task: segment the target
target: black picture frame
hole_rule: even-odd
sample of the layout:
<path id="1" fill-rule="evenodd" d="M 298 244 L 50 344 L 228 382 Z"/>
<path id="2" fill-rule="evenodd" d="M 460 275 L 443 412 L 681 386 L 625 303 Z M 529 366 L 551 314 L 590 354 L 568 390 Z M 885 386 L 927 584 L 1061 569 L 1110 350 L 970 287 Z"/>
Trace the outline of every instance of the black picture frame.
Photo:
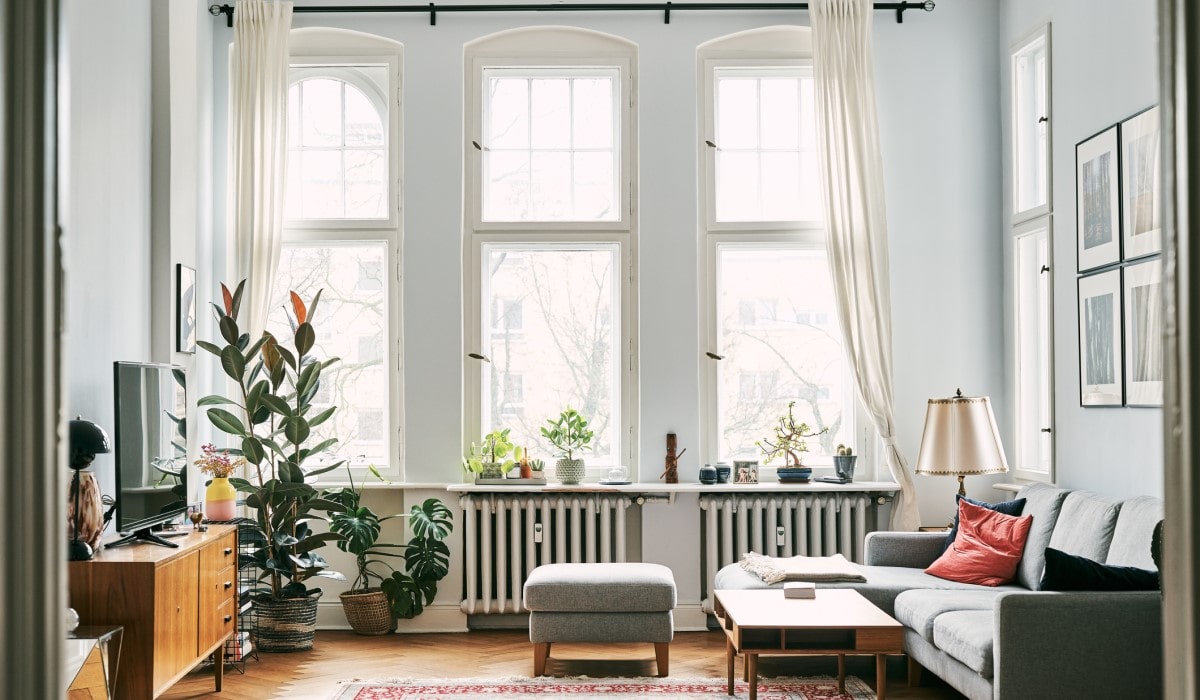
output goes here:
<path id="1" fill-rule="evenodd" d="M 1077 271 L 1083 273 L 1121 262 L 1121 215 L 1119 126 L 1115 124 L 1076 144 L 1076 193 Z"/>
<path id="2" fill-rule="evenodd" d="M 1077 278 L 1078 307 L 1080 403 L 1081 407 L 1118 406 L 1124 405 L 1123 315 L 1122 268 L 1114 268 Z"/>
<path id="3" fill-rule="evenodd" d="M 176 304 L 177 331 L 176 338 L 176 351 L 183 353 L 195 353 L 196 347 L 196 319 L 197 315 L 196 292 L 196 269 L 183 264 L 176 264 L 176 289 L 177 293 Z"/>

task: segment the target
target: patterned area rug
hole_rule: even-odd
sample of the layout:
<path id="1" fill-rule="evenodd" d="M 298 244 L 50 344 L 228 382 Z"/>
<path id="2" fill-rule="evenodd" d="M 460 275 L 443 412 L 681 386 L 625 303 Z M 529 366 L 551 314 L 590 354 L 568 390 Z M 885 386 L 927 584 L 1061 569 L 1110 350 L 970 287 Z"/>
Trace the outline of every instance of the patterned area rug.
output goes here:
<path id="1" fill-rule="evenodd" d="M 457 700 L 530 700 L 562 697 L 574 700 L 621 699 L 650 695 L 681 700 L 728 698 L 748 698 L 748 685 L 740 679 L 735 684 L 736 696 L 728 696 L 726 680 L 711 678 L 553 678 L 535 678 L 485 679 L 402 679 L 375 681 L 345 681 L 334 700 L 441 700 L 448 697 Z M 824 677 L 759 679 L 758 696 L 761 700 L 868 700 L 875 697 L 874 691 L 860 679 L 847 675 L 844 695 L 838 692 L 836 678 Z"/>

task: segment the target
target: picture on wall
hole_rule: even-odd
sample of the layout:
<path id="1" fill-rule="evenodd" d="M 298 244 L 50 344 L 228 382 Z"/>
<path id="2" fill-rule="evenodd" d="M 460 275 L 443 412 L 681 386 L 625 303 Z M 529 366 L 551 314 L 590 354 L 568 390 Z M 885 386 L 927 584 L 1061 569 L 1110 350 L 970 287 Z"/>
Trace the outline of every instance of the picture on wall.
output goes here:
<path id="1" fill-rule="evenodd" d="M 1123 273 L 1125 360 L 1126 404 L 1130 406 L 1162 406 L 1164 380 L 1162 332 L 1163 328 L 1162 309 L 1162 259 L 1156 258 L 1125 267 Z"/>
<path id="2" fill-rule="evenodd" d="M 1080 406 L 1121 406 L 1123 402 L 1121 307 L 1121 269 L 1107 271 L 1078 278 L 1080 379 Z"/>
<path id="3" fill-rule="evenodd" d="M 1076 201 L 1078 268 L 1081 272 L 1120 262 L 1118 155 L 1118 127 L 1115 125 L 1076 145 Z"/>
<path id="4" fill-rule="evenodd" d="M 196 348 L 196 269 L 177 263 L 177 341 L 176 348 L 177 352 L 194 353 Z"/>
<path id="5" fill-rule="evenodd" d="M 1160 199 L 1160 167 L 1161 147 L 1159 120 L 1159 110 L 1156 105 L 1122 122 L 1120 126 L 1121 156 L 1121 190 L 1123 198 L 1122 247 L 1124 259 L 1128 260 L 1158 253 L 1162 247 L 1162 217 Z"/>

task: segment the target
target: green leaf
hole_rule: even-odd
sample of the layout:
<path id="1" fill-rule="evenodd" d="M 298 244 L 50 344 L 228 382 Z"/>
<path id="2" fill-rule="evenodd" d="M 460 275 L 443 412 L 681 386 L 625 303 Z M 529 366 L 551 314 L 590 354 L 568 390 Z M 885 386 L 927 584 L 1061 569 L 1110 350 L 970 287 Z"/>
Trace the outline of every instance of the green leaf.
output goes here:
<path id="1" fill-rule="evenodd" d="M 300 356 L 307 355 L 314 345 L 316 337 L 315 331 L 310 323 L 306 322 L 299 325 L 295 333 L 294 337 L 296 349 Z"/>
<path id="2" fill-rule="evenodd" d="M 285 437 L 294 445 L 299 445 L 303 444 L 310 434 L 310 429 L 307 421 L 302 417 L 293 415 L 283 418 L 282 425 Z"/>
<path id="3" fill-rule="evenodd" d="M 246 281 L 244 278 L 239 283 L 233 295 L 231 315 L 236 319 L 238 316 L 241 302 Z"/>
<path id="4" fill-rule="evenodd" d="M 302 462 L 309 457 L 327 450 L 339 441 L 335 438 L 331 438 L 321 442 L 310 448 L 302 449 L 300 452 L 300 461 Z"/>
<path id="5" fill-rule="evenodd" d="M 206 341 L 197 340 L 196 343 L 199 347 L 216 356 L 220 356 L 221 352 L 221 348 L 213 343 Z"/>
<path id="6" fill-rule="evenodd" d="M 320 364 L 315 362 L 307 365 L 301 372 L 296 384 L 296 391 L 298 395 L 303 396 L 310 393 L 315 390 L 315 385 L 319 378 L 320 368 Z"/>
<path id="7" fill-rule="evenodd" d="M 282 461 L 278 464 L 280 479 L 286 482 L 297 483 L 304 483 L 305 474 L 298 465 L 293 464 L 289 461 Z"/>
<path id="8" fill-rule="evenodd" d="M 316 476 L 338 469 L 346 464 L 346 460 L 342 460 L 330 465 L 309 469 L 306 473 L 310 476 Z"/>
<path id="9" fill-rule="evenodd" d="M 453 529 L 453 513 L 443 502 L 436 498 L 429 498 L 419 505 L 414 505 L 409 513 L 410 519 L 410 526 L 417 537 L 443 540 Z"/>
<path id="10" fill-rule="evenodd" d="M 218 395 L 211 395 L 200 398 L 196 406 L 227 405 L 240 406 L 234 401 Z"/>
<path id="11" fill-rule="evenodd" d="M 262 403 L 275 413 L 285 417 L 292 415 L 293 411 L 288 403 L 276 395 L 264 393 L 261 398 Z"/>
<path id="12" fill-rule="evenodd" d="M 223 315 L 220 320 L 219 325 L 221 334 L 230 347 L 236 344 L 239 334 L 237 323 L 232 317 Z"/>
<path id="13" fill-rule="evenodd" d="M 259 438 L 252 436 L 248 436 L 243 439 L 242 444 L 242 450 L 247 461 L 252 464 L 261 464 L 265 458 L 265 451 L 262 443 Z"/>
<path id="14" fill-rule="evenodd" d="M 318 426 L 327 421 L 334 413 L 336 409 L 336 406 L 332 406 L 319 413 L 315 416 L 308 419 L 310 428 Z"/>
<path id="15" fill-rule="evenodd" d="M 223 409 L 216 408 L 212 408 L 207 411 L 210 422 L 221 431 L 244 438 L 247 434 L 247 430 L 239 419 L 231 413 Z"/>
<path id="16" fill-rule="evenodd" d="M 245 369 L 245 361 L 240 351 L 235 347 L 231 345 L 225 347 L 221 353 L 221 365 L 226 374 L 232 379 L 240 383 L 244 375 Z"/>
<path id="17" fill-rule="evenodd" d="M 307 315 L 307 321 L 311 323 L 323 289 L 320 289 L 314 296 L 308 306 Z"/>

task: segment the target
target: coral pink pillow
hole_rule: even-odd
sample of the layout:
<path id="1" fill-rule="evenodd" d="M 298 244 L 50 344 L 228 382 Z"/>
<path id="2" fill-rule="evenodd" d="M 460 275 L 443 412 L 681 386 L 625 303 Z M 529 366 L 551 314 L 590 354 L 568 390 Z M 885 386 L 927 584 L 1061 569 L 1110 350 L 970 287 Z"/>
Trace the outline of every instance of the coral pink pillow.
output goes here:
<path id="1" fill-rule="evenodd" d="M 925 572 L 934 576 L 958 582 L 995 586 L 1012 581 L 1022 556 L 1032 519 L 1032 515 L 1010 516 L 960 500 L 959 505 L 959 530 L 954 542 Z"/>

